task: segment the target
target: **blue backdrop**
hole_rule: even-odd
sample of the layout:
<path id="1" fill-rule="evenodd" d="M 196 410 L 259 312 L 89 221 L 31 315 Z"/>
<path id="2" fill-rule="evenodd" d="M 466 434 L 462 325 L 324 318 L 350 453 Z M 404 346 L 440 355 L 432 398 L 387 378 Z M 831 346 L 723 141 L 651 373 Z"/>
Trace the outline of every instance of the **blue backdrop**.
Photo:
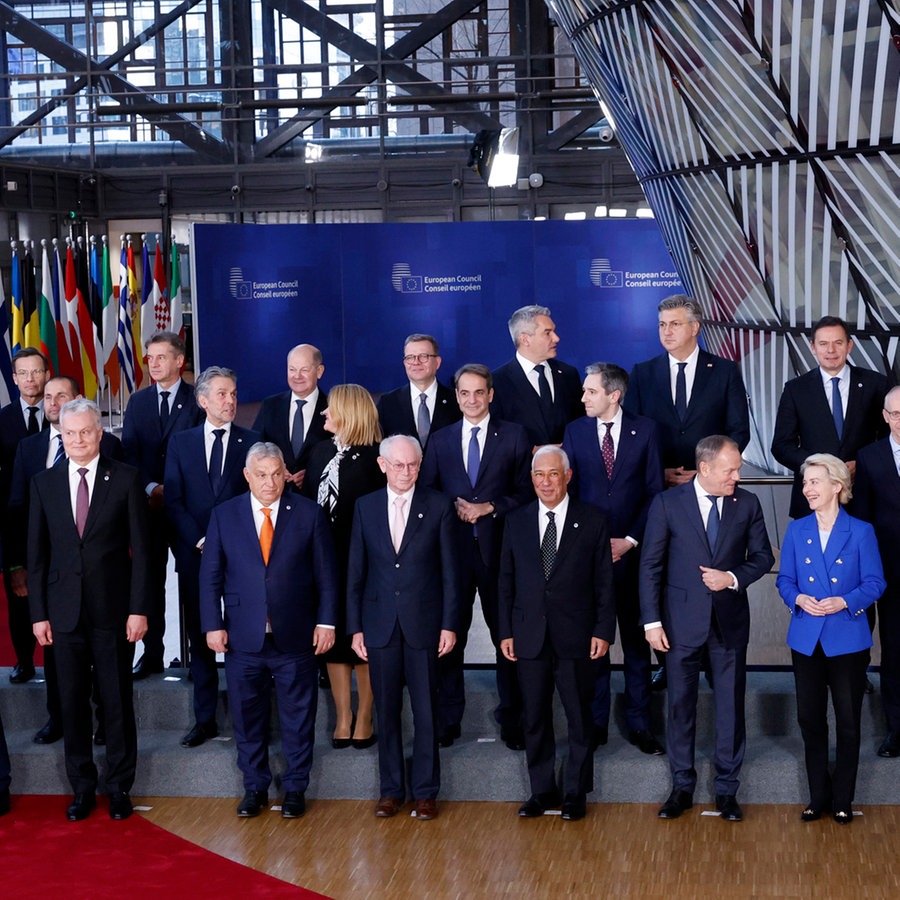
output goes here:
<path id="1" fill-rule="evenodd" d="M 376 392 L 392 389 L 406 380 L 401 360 L 403 339 L 410 332 L 430 333 L 438 339 L 443 360 L 440 378 L 448 384 L 457 365 L 479 361 L 495 369 L 515 353 L 506 325 L 510 312 L 529 303 L 550 306 L 560 337 L 559 358 L 580 368 L 596 360 L 615 362 L 629 370 L 634 363 L 659 353 L 656 305 L 682 287 L 654 220 L 599 220 L 578 222 L 549 222 L 325 225 L 194 225 L 192 241 L 192 292 L 196 366 L 225 365 L 238 371 L 240 401 L 252 401 L 285 389 L 285 356 L 292 346 L 305 341 L 321 348 L 326 363 L 325 386 L 352 380 Z"/>

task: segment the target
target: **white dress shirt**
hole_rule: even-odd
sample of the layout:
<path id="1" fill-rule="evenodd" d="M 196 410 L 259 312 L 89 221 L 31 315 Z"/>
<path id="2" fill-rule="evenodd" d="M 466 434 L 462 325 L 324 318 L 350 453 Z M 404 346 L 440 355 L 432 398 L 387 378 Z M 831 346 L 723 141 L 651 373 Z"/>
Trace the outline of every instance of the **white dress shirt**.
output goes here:
<path id="1" fill-rule="evenodd" d="M 226 423 L 217 427 L 212 425 L 208 419 L 204 422 L 205 454 L 207 472 L 209 468 L 212 449 L 215 441 L 215 436 L 213 432 L 216 430 L 223 430 L 222 441 L 222 462 L 224 471 L 225 459 L 227 452 L 229 438 L 232 423 Z"/>
<path id="2" fill-rule="evenodd" d="M 668 354 L 670 374 L 670 387 L 673 403 L 675 402 L 676 384 L 679 363 L 683 362 L 687 364 L 684 370 L 685 374 L 686 390 L 686 403 L 689 404 L 691 399 L 693 385 L 696 375 L 700 349 L 699 351 L 699 344 L 685 360 L 679 360 L 670 354 Z"/>
<path id="3" fill-rule="evenodd" d="M 841 398 L 843 418 L 846 419 L 850 385 L 850 367 L 845 364 L 841 370 L 837 375 L 829 375 L 820 368 L 820 376 L 822 377 L 823 385 L 829 409 L 834 413 L 833 404 L 833 391 L 832 378 L 835 377 L 839 378 L 839 391 Z"/>
<path id="4" fill-rule="evenodd" d="M 426 405 L 429 415 L 429 420 L 433 422 L 436 403 L 438 383 L 435 378 L 430 385 L 423 391 L 411 382 L 409 384 L 411 403 L 414 421 L 418 422 L 418 412 L 420 405 L 420 396 L 423 392 L 426 396 Z"/>
<path id="5" fill-rule="evenodd" d="M 85 465 L 81 466 L 70 459 L 68 463 L 68 473 L 70 498 L 73 521 L 77 521 L 76 517 L 77 499 L 77 492 L 81 482 L 81 475 L 78 470 L 85 467 L 88 470 L 85 476 L 88 488 L 89 505 L 92 497 L 98 469 L 99 459 L 99 454 Z"/>
<path id="6" fill-rule="evenodd" d="M 479 461 L 483 458 L 487 432 L 490 420 L 490 415 L 488 414 L 477 423 L 471 423 L 464 417 L 462 421 L 461 438 L 462 455 L 464 467 L 467 465 L 469 444 L 470 444 L 472 430 L 477 427 L 479 430 L 475 437 L 479 448 Z"/>
<path id="7" fill-rule="evenodd" d="M 293 435 L 294 422 L 297 411 L 297 405 L 296 401 L 301 400 L 306 401 L 302 408 L 303 439 L 305 440 L 314 415 L 319 395 L 319 389 L 316 387 L 305 399 L 294 392 L 291 393 L 291 399 L 289 411 L 288 433 L 289 437 Z"/>
<path id="8" fill-rule="evenodd" d="M 47 457 L 45 461 L 45 468 L 49 468 L 54 464 L 61 441 L 62 437 L 58 425 L 51 424 L 49 430 L 50 436 Z"/>
<path id="9" fill-rule="evenodd" d="M 525 358 L 517 352 L 515 357 L 522 368 L 527 379 L 537 394 L 540 395 L 539 382 L 538 373 L 534 371 L 536 365 L 543 365 L 545 374 L 550 388 L 551 399 L 555 399 L 555 389 L 552 369 L 547 359 L 543 363 L 537 364 Z"/>
<path id="10" fill-rule="evenodd" d="M 547 517 L 547 512 L 553 512 L 556 529 L 556 540 L 557 550 L 559 549 L 561 537 L 566 519 L 569 503 L 569 497 L 567 493 L 555 508 L 551 509 L 539 500 L 538 505 L 539 547 L 542 543 L 549 521 Z"/>

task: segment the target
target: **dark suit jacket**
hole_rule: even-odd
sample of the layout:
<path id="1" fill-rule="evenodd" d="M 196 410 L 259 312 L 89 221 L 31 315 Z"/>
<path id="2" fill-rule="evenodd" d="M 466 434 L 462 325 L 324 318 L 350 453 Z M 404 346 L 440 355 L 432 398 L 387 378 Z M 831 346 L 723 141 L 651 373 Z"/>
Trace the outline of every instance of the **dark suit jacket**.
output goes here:
<path id="1" fill-rule="evenodd" d="M 856 459 L 856 470 L 851 508 L 852 514 L 874 526 L 888 583 L 895 589 L 900 589 L 900 478 L 894 460 L 890 440 L 886 438 L 861 449 Z"/>
<path id="2" fill-rule="evenodd" d="M 363 632 L 366 644 L 376 648 L 385 647 L 398 623 L 408 644 L 417 649 L 437 649 L 441 630 L 458 631 L 459 582 L 453 507 L 449 499 L 438 492 L 416 485 L 410 506 L 408 521 L 399 552 L 395 552 L 391 539 L 386 488 L 367 495 L 357 500 L 352 533 L 348 574 L 347 628 L 349 634 Z"/>
<path id="3" fill-rule="evenodd" d="M 285 493 L 280 501 L 268 567 L 263 560 L 248 493 L 225 502 L 212 511 L 200 568 L 200 611 L 202 632 L 227 629 L 229 646 L 240 651 L 257 652 L 262 650 L 265 640 L 267 616 L 271 620 L 272 635 L 276 648 L 283 652 L 312 652 L 313 633 L 317 624 L 335 625 L 337 621 L 337 589 L 338 575 L 333 542 L 325 514 L 319 506 L 304 498 Z"/>
<path id="4" fill-rule="evenodd" d="M 640 597 L 642 621 L 646 623 L 661 621 L 670 642 L 687 647 L 700 647 L 707 642 L 714 611 L 726 648 L 735 649 L 748 644 L 750 621 L 747 588 L 770 570 L 774 561 L 760 505 L 755 495 L 737 487 L 733 496 L 724 498 L 720 527 L 715 553 L 710 551 L 692 480 L 658 494 L 652 502 L 644 535 L 640 574 Z M 740 589 L 712 592 L 702 583 L 700 565 L 733 572 Z"/>
<path id="5" fill-rule="evenodd" d="M 196 545 L 206 534 L 211 512 L 214 506 L 249 490 L 243 471 L 247 452 L 253 444 L 262 439 L 257 433 L 232 424 L 224 461 L 221 485 L 217 496 L 212 490 L 206 461 L 203 425 L 172 435 L 168 448 L 164 484 L 164 497 L 165 511 L 175 531 L 174 553 L 178 571 L 198 557 Z"/>
<path id="6" fill-rule="evenodd" d="M 20 442 L 16 452 L 9 506 L 9 516 L 16 524 L 4 545 L 4 556 L 9 566 L 26 566 L 27 555 L 28 515 L 31 479 L 38 473 L 45 470 L 52 431 L 48 428 L 35 435 L 28 436 Z M 123 461 L 123 451 L 120 439 L 105 430 L 101 436 L 100 453 L 106 459 Z"/>
<path id="7" fill-rule="evenodd" d="M 124 631 L 128 615 L 147 615 L 150 611 L 147 557 L 148 531 L 146 503 L 137 471 L 126 464 L 101 457 L 98 468 L 83 536 L 79 537 L 75 524 L 70 495 L 67 465 L 57 465 L 36 474 L 32 480 L 29 510 L 28 573 L 29 602 L 32 622 L 49 621 L 54 631 L 73 632 L 78 626 L 82 613 L 94 628 Z"/>
<path id="8" fill-rule="evenodd" d="M 608 477 L 602 456 L 596 418 L 583 417 L 567 425 L 562 446 L 569 458 L 574 473 L 568 489 L 570 494 L 601 509 L 606 517 L 612 537 L 621 538 L 629 536 L 642 543 L 648 510 L 653 497 L 663 490 L 664 485 L 657 426 L 653 419 L 624 413 L 612 476 Z"/>
<path id="9" fill-rule="evenodd" d="M 604 516 L 593 506 L 571 498 L 555 562 L 549 579 L 545 579 L 541 561 L 537 500 L 507 515 L 501 553 L 499 591 L 499 634 L 501 640 L 513 638 L 516 656 L 526 659 L 537 658 L 547 640 L 558 658 L 589 659 L 592 636 L 613 643 L 615 636 L 615 612 L 609 530 Z"/>
<path id="10" fill-rule="evenodd" d="M 490 413 L 498 419 L 517 423 L 525 428 L 532 447 L 561 442 L 566 424 L 583 415 L 584 409 L 580 401 L 582 394 L 582 381 L 577 369 L 554 358 L 547 361 L 553 377 L 554 398 L 551 412 L 546 415 L 542 409 L 539 397 L 529 381 L 517 359 L 513 359 L 492 373 L 494 394 Z"/>
<path id="11" fill-rule="evenodd" d="M 679 419 L 672 397 L 668 353 L 635 365 L 629 377 L 629 384 L 623 405 L 628 412 L 653 418 L 660 426 L 663 466 L 667 468 L 683 467 L 692 470 L 696 468 L 695 449 L 701 438 L 716 434 L 726 435 L 734 440 L 742 452 L 749 442 L 750 435 L 748 399 L 739 368 L 736 363 L 711 354 L 701 348 L 685 422 Z"/>
<path id="12" fill-rule="evenodd" d="M 328 405 L 326 392 L 320 387 L 317 402 L 300 453 L 295 456 L 293 452 L 289 427 L 290 407 L 294 396 L 288 391 L 268 397 L 262 402 L 252 429 L 262 436 L 258 439 L 277 444 L 283 453 L 288 470 L 292 473 L 306 469 L 312 448 L 318 443 L 332 437 L 324 428 L 324 418 L 322 414 Z"/>
<path id="13" fill-rule="evenodd" d="M 491 416 L 475 486 L 471 486 L 465 466 L 462 447 L 463 422 L 459 421 L 442 430 L 429 441 L 418 483 L 442 492 L 453 501 L 458 497 L 474 503 L 491 502 L 495 507 L 493 515 L 483 517 L 477 522 L 478 547 L 486 566 L 495 570 L 499 561 L 503 519 L 506 514 L 533 498 L 530 475 L 531 445 L 523 428 L 515 423 L 500 421 Z M 470 547 L 473 527 L 457 518 L 457 528 L 461 538 L 470 540 L 463 546 Z"/>
<path id="14" fill-rule="evenodd" d="M 790 381 L 785 384 L 775 421 L 771 450 L 776 460 L 795 473 L 790 510 L 791 517 L 798 518 L 809 514 L 809 506 L 802 494 L 801 464 L 813 453 L 830 453 L 845 461 L 855 460 L 860 449 L 886 435 L 888 429 L 881 412 L 888 387 L 887 379 L 878 372 L 850 366 L 850 388 L 842 437 L 838 437 L 823 385 L 821 372 L 818 367 Z"/>
<path id="15" fill-rule="evenodd" d="M 401 387 L 381 395 L 377 404 L 380 424 L 385 437 L 397 434 L 417 435 L 416 419 L 413 412 L 409 382 Z M 434 413 L 433 412 L 429 438 L 439 430 L 459 420 L 461 416 L 453 389 L 438 382 Z"/>
<path id="16" fill-rule="evenodd" d="M 194 427 L 203 422 L 204 416 L 195 399 L 193 388 L 181 380 L 177 393 L 169 398 L 170 413 L 164 434 L 160 426 L 158 395 L 155 385 L 139 391 L 130 397 L 124 414 L 122 441 L 126 462 L 138 469 L 145 491 L 149 484 L 160 484 L 164 483 L 166 453 L 169 440 L 172 434 Z"/>

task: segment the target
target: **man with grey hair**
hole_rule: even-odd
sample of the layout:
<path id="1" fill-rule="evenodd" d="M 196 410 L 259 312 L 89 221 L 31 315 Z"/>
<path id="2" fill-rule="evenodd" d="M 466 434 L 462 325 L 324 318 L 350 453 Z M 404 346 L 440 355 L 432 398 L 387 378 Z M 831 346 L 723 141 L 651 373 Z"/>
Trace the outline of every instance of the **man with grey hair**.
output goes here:
<path id="1" fill-rule="evenodd" d="M 243 467 L 247 450 L 260 439 L 258 434 L 233 424 L 237 409 L 236 375 L 231 369 L 211 365 L 201 373 L 195 383 L 196 399 L 205 416 L 205 423 L 172 435 L 167 452 L 164 482 L 165 510 L 175 532 L 173 548 L 178 576 L 179 594 L 190 645 L 190 672 L 192 677 L 195 724 L 181 742 L 183 747 L 196 747 L 217 735 L 216 710 L 218 699 L 218 674 L 214 652 L 208 647 L 200 626 L 199 595 L 199 571 L 208 523 L 213 507 L 247 490 Z"/>
<path id="2" fill-rule="evenodd" d="M 515 310 L 507 325 L 516 350 L 515 358 L 493 372 L 494 399 L 491 405 L 491 413 L 498 419 L 514 422 L 524 427 L 532 447 L 561 443 L 566 425 L 581 415 L 581 379 L 577 369 L 556 359 L 559 339 L 548 307 L 532 305 Z"/>
<path id="3" fill-rule="evenodd" d="M 325 653 L 334 645 L 339 576 L 330 526 L 322 508 L 308 499 L 285 493 L 284 455 L 276 444 L 259 442 L 249 448 L 243 473 L 250 491 L 212 509 L 200 570 L 200 622 L 211 651 L 225 654 L 225 669 L 240 770 L 243 775 L 245 794 L 237 810 L 239 817 L 254 817 L 264 809 L 272 776 L 268 761 L 272 687 L 278 703 L 282 751 L 285 758 L 283 819 L 303 816 L 313 750 L 317 692 L 315 656 Z"/>
<path id="4" fill-rule="evenodd" d="M 93 668 L 102 702 L 106 741 L 106 782 L 112 819 L 125 819 L 133 813 L 129 793 L 134 780 L 137 751 L 131 672 L 133 644 L 144 636 L 151 604 L 148 592 L 148 530 L 146 506 L 137 469 L 100 455 L 101 413 L 94 401 L 76 398 L 62 406 L 60 428 L 67 461 L 38 472 L 32 480 L 29 513 L 28 570 L 29 601 L 34 634 L 41 646 L 53 646 L 57 666 L 67 774 L 75 796 L 66 813 L 70 822 L 86 818 L 94 807 L 98 776 L 92 753 L 90 699 Z"/>

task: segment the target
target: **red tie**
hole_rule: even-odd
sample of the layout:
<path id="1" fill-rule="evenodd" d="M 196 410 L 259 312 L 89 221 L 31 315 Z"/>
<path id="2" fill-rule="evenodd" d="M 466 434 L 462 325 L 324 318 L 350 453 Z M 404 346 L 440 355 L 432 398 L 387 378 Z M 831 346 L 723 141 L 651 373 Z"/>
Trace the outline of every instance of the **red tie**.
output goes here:
<path id="1" fill-rule="evenodd" d="M 602 439 L 601 445 L 601 449 L 606 471 L 608 478 L 611 478 L 615 459 L 613 441 L 611 437 L 611 429 L 614 423 L 612 422 L 605 422 L 606 432 Z"/>
<path id="2" fill-rule="evenodd" d="M 87 468 L 82 467 L 77 470 L 81 478 L 76 494 L 76 508 L 75 512 L 76 526 L 79 536 L 82 538 L 88 515 L 89 507 L 89 491 L 86 476 L 88 472 Z"/>

